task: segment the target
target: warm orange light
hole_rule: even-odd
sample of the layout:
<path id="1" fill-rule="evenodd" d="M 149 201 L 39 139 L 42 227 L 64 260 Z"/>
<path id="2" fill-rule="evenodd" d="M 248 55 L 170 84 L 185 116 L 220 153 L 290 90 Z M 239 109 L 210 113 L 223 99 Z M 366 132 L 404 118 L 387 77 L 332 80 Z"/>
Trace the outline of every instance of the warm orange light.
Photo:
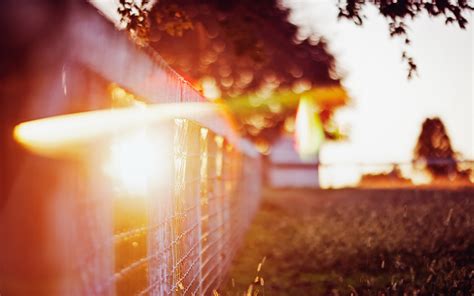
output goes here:
<path id="1" fill-rule="evenodd" d="M 289 133 L 294 133 L 295 129 L 295 118 L 293 117 L 289 117 L 285 119 L 284 126 L 285 131 Z"/>
<path id="2" fill-rule="evenodd" d="M 264 139 L 257 139 L 255 144 L 256 144 L 255 148 L 262 154 L 266 155 L 270 154 L 271 150 L 270 144 Z"/>
<path id="3" fill-rule="evenodd" d="M 109 157 L 106 162 L 104 168 L 107 175 L 115 182 L 117 191 L 128 193 L 128 196 L 146 196 L 152 182 L 152 178 L 163 178 L 160 176 L 159 164 L 163 165 L 167 158 L 165 151 L 161 151 L 163 144 L 162 142 L 160 146 L 159 140 L 153 137 L 148 133 L 147 129 L 143 128 L 126 135 L 119 136 L 111 143 Z"/>
<path id="4" fill-rule="evenodd" d="M 300 100 L 295 121 L 295 133 L 297 150 L 302 160 L 307 161 L 316 160 L 320 146 L 324 139 L 324 135 L 321 122 L 317 113 L 317 109 L 314 100 L 304 95 Z"/>
<path id="5" fill-rule="evenodd" d="M 26 148 L 38 154 L 51 157 L 61 157 L 87 153 L 89 146 L 94 145 L 99 141 L 118 133 L 122 133 L 176 118 L 183 118 L 194 119 L 198 121 L 211 121 L 216 118 L 216 114 L 222 112 L 220 107 L 211 103 L 191 103 L 177 104 L 164 104 L 150 105 L 146 108 L 129 108 L 102 110 L 57 116 L 22 123 L 14 128 L 14 138 Z"/>
<path id="6" fill-rule="evenodd" d="M 334 188 L 355 187 L 359 183 L 361 174 L 362 174 L 359 167 L 352 165 L 337 164 L 333 164 L 328 166 L 320 166 L 319 174 L 319 180 L 321 188 Z"/>
<path id="7" fill-rule="evenodd" d="M 163 128 L 162 124 L 176 118 L 184 118 L 194 120 L 206 126 L 217 126 L 223 130 L 225 125 L 217 121 L 223 111 L 218 105 L 209 103 L 200 103 L 145 105 L 137 102 L 132 108 L 113 109 L 58 116 L 31 121 L 20 124 L 14 130 L 14 136 L 17 141 L 32 152 L 49 157 L 80 157 L 87 160 L 87 153 L 97 153 L 98 148 L 102 151 L 106 151 L 106 157 L 102 166 L 106 174 L 113 180 L 114 188 L 128 196 L 145 196 L 150 189 L 151 179 L 157 180 L 164 179 L 162 174 L 170 157 L 167 148 L 170 144 L 162 141 L 172 141 L 172 138 L 163 137 L 165 131 L 153 127 Z"/>
<path id="8" fill-rule="evenodd" d="M 221 92 L 214 78 L 210 77 L 206 77 L 201 80 L 201 85 L 203 92 L 203 96 L 210 100 L 215 100 L 221 97 Z"/>

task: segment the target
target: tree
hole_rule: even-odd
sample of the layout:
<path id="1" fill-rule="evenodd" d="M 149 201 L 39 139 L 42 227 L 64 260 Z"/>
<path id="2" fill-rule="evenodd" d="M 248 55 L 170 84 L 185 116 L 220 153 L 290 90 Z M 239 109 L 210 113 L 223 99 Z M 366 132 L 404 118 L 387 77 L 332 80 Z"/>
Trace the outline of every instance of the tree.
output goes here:
<path id="1" fill-rule="evenodd" d="M 303 95 L 311 95 L 318 103 L 325 132 L 327 138 L 337 138 L 340 133 L 332 119 L 333 111 L 348 103 L 348 97 L 340 83 L 342 76 L 336 69 L 334 58 L 327 50 L 326 40 L 321 37 L 312 36 L 306 39 L 298 39 L 298 28 L 288 21 L 288 9 L 282 7 L 277 0 L 160 0 L 150 9 L 146 8 L 149 0 L 120 0 L 123 19 L 132 35 L 143 44 L 147 44 L 156 49 L 171 66 L 196 86 L 201 88 L 206 97 L 223 99 L 237 113 L 243 134 L 252 138 L 265 138 L 270 141 L 277 136 L 285 118 L 294 115 L 298 99 Z M 369 5 L 375 6 L 382 16 L 389 20 L 389 36 L 402 38 L 407 46 L 401 54 L 408 67 L 408 78 L 412 78 L 418 69 L 414 60 L 407 49 L 411 41 L 408 35 L 406 22 L 423 14 L 444 19 L 446 24 L 456 23 L 463 30 L 467 25 L 467 14 L 474 9 L 468 0 L 338 0 L 339 18 L 349 19 L 361 26 L 365 17 L 363 11 Z M 319 97 L 314 97 L 314 91 L 318 91 Z"/>
<path id="2" fill-rule="evenodd" d="M 417 71 L 417 67 L 413 57 L 408 52 L 408 47 L 411 42 L 407 31 L 408 29 L 407 20 L 411 20 L 423 14 L 433 17 L 438 17 L 444 19 L 445 24 L 456 24 L 460 29 L 465 29 L 468 24 L 467 15 L 474 10 L 470 0 L 355 0 L 339 0 L 338 4 L 339 12 L 339 18 L 343 18 L 351 20 L 358 25 L 362 25 L 365 18 L 364 12 L 364 8 L 371 5 L 376 7 L 380 14 L 389 21 L 388 26 L 390 36 L 402 38 L 407 47 L 402 51 L 402 60 L 406 62 L 408 67 L 408 78 L 412 78 Z M 141 5 L 132 4 L 137 0 L 120 0 L 122 5 L 119 11 L 124 16 L 123 19 L 127 24 L 127 28 L 135 35 L 146 36 L 149 26 L 146 20 L 149 12 L 144 7 L 148 4 L 149 0 L 141 0 Z M 184 29 L 189 28 L 184 14 L 179 13 L 180 9 L 179 5 L 175 4 L 168 11 L 164 10 L 161 14 L 160 23 L 169 29 L 177 28 L 180 29 L 184 23 Z M 220 1 L 219 7 L 232 7 L 234 1 Z M 200 2 L 219 3 L 219 1 L 213 0 L 208 1 L 191 1 L 196 3 Z M 253 1 L 258 4 L 260 1 Z M 268 1 L 261 1 L 264 3 Z"/>
<path id="3" fill-rule="evenodd" d="M 465 176 L 463 175 L 469 176 L 469 172 L 466 172 L 459 169 L 457 164 L 456 155 L 451 145 L 450 139 L 443 123 L 440 118 L 437 117 L 433 118 L 428 118 L 423 122 L 422 127 L 414 152 L 414 161 L 424 163 L 426 168 L 434 178 L 445 177 L 455 177 L 459 175 Z"/>
<path id="4" fill-rule="evenodd" d="M 225 1 L 209 0 L 160 0 L 146 14 L 147 21 L 140 17 L 143 6 L 134 7 L 134 0 L 121 0 L 122 7 L 120 11 L 134 37 L 144 38 L 146 43 L 157 51 L 170 66 L 203 92 L 204 96 L 225 102 L 236 115 L 243 135 L 255 140 L 265 140 L 270 142 L 277 138 L 286 118 L 294 115 L 300 97 L 304 95 L 313 97 L 318 103 L 320 108 L 320 116 L 325 124 L 327 138 L 335 138 L 339 133 L 332 123 L 332 114 L 335 109 L 346 104 L 348 100 L 347 95 L 340 84 L 341 76 L 336 70 L 334 57 L 328 52 L 325 39 L 313 37 L 304 39 L 298 38 L 296 26 L 288 21 L 289 11 L 278 4 L 277 0 L 229 0 Z M 133 24 L 129 19 L 137 19 Z M 145 38 L 142 32 L 147 32 Z"/>

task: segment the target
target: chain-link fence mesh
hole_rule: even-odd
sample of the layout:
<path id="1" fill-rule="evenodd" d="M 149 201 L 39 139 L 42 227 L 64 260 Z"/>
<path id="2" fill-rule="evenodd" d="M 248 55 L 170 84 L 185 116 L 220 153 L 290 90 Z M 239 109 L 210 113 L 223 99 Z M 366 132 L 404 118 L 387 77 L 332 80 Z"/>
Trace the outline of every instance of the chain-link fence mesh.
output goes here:
<path id="1" fill-rule="evenodd" d="M 128 295 L 209 295 L 223 281 L 234 254 L 241 242 L 242 237 L 259 204 L 261 170 L 259 157 L 252 157 L 241 152 L 224 137 L 190 120 L 177 119 L 168 127 L 172 131 L 170 156 L 171 169 L 150 196 L 135 196 L 106 188 L 101 191 L 100 187 L 105 185 L 89 182 L 84 194 L 89 196 L 74 203 L 75 210 L 68 209 L 70 214 L 75 213 L 76 236 L 70 234 L 68 245 L 73 250 L 76 264 L 73 275 L 74 279 L 69 289 L 78 289 L 78 294 L 99 295 L 105 294 Z M 74 242 L 80 238 L 81 242 Z"/>
<path id="2" fill-rule="evenodd" d="M 74 1 L 64 7 L 67 17 L 56 20 L 63 30 L 44 31 L 41 35 L 46 37 L 27 52 L 24 60 L 31 62 L 31 71 L 12 76 L 15 93 L 2 105 L 1 140 L 6 139 L 0 158 L 0 295 L 132 295 L 209 294 L 222 281 L 234 253 L 259 201 L 260 181 L 260 158 L 256 154 L 243 152 L 240 140 L 230 136 L 231 128 L 210 120 L 211 124 L 183 119 L 147 128 L 151 138 L 157 138 L 159 159 L 150 162 L 159 173 L 150 179 L 152 185 L 145 195 L 134 195 L 123 191 L 120 185 L 107 179 L 102 169 L 104 159 L 108 157 L 108 139 L 101 138 L 82 150 L 85 154 L 78 159 L 51 158 L 31 153 L 13 141 L 12 130 L 16 124 L 34 119 L 109 108 L 113 106 L 113 91 L 119 88 L 127 96 L 132 94 L 150 104 L 177 103 L 204 102 L 199 92 L 163 62 L 157 53 L 136 47 L 123 32 L 119 32 L 85 1 Z M 82 131 L 85 135 L 102 128 L 99 123 Z M 118 130 L 112 137 L 126 136 L 127 131 Z M 53 8 L 46 5 L 41 6 L 45 13 Z M 137 174 L 129 171 L 128 175 L 133 180 Z M 59 136 L 48 130 L 45 135 Z"/>

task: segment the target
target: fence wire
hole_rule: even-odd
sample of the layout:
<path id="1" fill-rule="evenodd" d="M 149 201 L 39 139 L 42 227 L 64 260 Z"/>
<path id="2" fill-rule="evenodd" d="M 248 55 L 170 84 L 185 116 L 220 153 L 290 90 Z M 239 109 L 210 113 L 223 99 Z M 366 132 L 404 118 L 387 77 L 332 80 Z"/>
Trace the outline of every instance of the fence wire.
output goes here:
<path id="1" fill-rule="evenodd" d="M 183 119 L 176 120 L 170 125 L 152 127 L 149 134 L 160 137 L 163 132 L 168 138 L 163 143 L 165 156 L 158 165 L 167 174 L 154 177 L 155 185 L 147 196 L 131 196 L 120 192 L 101 172 L 107 139 L 99 139 L 90 147 L 85 147 L 79 159 L 47 158 L 24 151 L 13 142 L 12 129 L 20 121 L 109 108 L 114 106 L 116 90 L 128 99 L 137 98 L 150 104 L 200 102 L 205 99 L 165 63 L 161 57 L 150 49 L 145 52 L 133 44 L 123 32 L 117 32 L 114 27 L 85 2 L 75 1 L 61 20 L 61 32 L 47 32 L 49 42 L 39 42 L 26 60 L 42 60 L 41 64 L 27 63 L 29 69 L 21 79 L 21 86 L 3 110 L 0 130 L 8 141 L 0 155 L 0 295 L 205 295 L 211 293 L 222 281 L 245 230 L 259 203 L 260 179 L 260 158 L 246 154 L 222 135 L 215 134 L 212 130 L 226 132 L 226 128 L 217 124 L 199 124 Z M 47 12 L 50 7 L 41 7 Z"/>
<path id="2" fill-rule="evenodd" d="M 75 255 L 81 258 L 75 269 L 80 279 L 78 294 L 99 295 L 210 295 L 224 280 L 232 259 L 259 204 L 261 181 L 260 159 L 244 154 L 223 137 L 196 123 L 185 119 L 176 119 L 173 124 L 172 170 L 168 183 L 152 196 L 141 198 L 119 195 L 109 192 L 112 196 L 108 198 L 101 197 L 89 198 L 78 203 L 78 231 L 86 242 L 75 248 Z"/>

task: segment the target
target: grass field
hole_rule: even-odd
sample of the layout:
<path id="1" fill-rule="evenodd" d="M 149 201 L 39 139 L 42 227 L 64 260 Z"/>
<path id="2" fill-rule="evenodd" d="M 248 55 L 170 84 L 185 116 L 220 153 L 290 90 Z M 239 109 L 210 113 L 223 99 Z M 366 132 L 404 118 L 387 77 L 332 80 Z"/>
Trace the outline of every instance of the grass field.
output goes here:
<path id="1" fill-rule="evenodd" d="M 250 283 L 259 282 L 251 286 L 254 295 L 257 290 L 259 295 L 377 295 L 474 295 L 474 190 L 395 190 L 346 189 L 342 190 L 265 190 L 262 205 L 233 264 L 226 286 L 220 292 L 224 295 L 240 295 L 248 290 Z M 265 256 L 265 262 L 258 273 L 257 267 Z"/>

